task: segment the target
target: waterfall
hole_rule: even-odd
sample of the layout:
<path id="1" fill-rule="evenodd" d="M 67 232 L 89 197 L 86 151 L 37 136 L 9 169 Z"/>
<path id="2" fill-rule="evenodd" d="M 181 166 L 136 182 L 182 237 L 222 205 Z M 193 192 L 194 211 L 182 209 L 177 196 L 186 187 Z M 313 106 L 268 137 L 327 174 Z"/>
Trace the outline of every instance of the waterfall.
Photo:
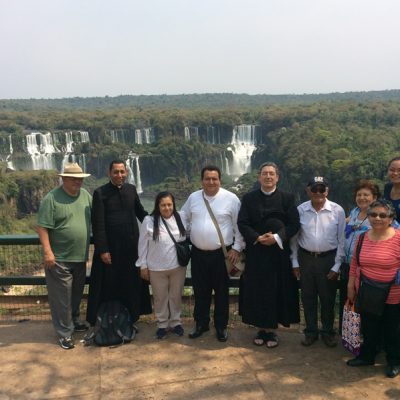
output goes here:
<path id="1" fill-rule="evenodd" d="M 229 161 L 224 151 L 225 168 L 225 173 L 228 175 L 230 175 Z"/>
<path id="2" fill-rule="evenodd" d="M 142 144 L 142 133 L 140 129 L 135 129 L 135 143 L 138 144 Z"/>
<path id="3" fill-rule="evenodd" d="M 117 130 L 110 130 L 111 138 L 112 143 L 121 143 L 125 144 L 125 134 L 124 130 L 120 129 L 115 129 Z"/>
<path id="4" fill-rule="evenodd" d="M 229 174 L 235 178 L 237 178 L 246 173 L 250 172 L 251 164 L 251 158 L 252 154 L 256 148 L 255 125 L 239 125 L 234 127 L 232 134 L 232 138 L 230 148 L 229 146 L 227 150 L 232 152 L 233 161 L 232 162 L 232 167 Z"/>
<path id="5" fill-rule="evenodd" d="M 143 191 L 142 187 L 141 174 L 139 161 L 139 157 L 136 153 L 130 152 L 126 161 L 127 170 L 128 170 L 127 182 L 136 185 L 136 188 L 138 193 L 142 193 Z M 135 174 L 136 171 L 136 176 Z"/>
<path id="6" fill-rule="evenodd" d="M 151 143 L 151 128 L 145 128 L 143 129 L 144 133 L 144 140 L 145 138 L 144 142 L 147 144 Z"/>
<path id="7" fill-rule="evenodd" d="M 184 137 L 185 141 L 188 141 L 194 138 L 199 138 L 198 127 L 194 126 L 190 127 L 186 126 L 184 128 Z"/>
<path id="8" fill-rule="evenodd" d="M 189 141 L 191 139 L 190 134 L 190 132 L 189 127 L 184 127 L 184 137 L 186 141 Z"/>
<path id="9" fill-rule="evenodd" d="M 85 143 L 90 142 L 89 135 L 90 134 L 86 131 L 78 131 L 78 132 L 80 135 L 81 139 L 81 143 Z"/>
<path id="10" fill-rule="evenodd" d="M 83 153 L 78 156 L 78 163 L 81 167 L 84 173 L 85 171 L 85 174 L 87 169 L 86 164 L 86 155 Z"/>
<path id="11" fill-rule="evenodd" d="M 134 159 L 136 159 L 136 174 L 137 180 L 136 178 L 137 186 L 137 192 L 139 193 L 143 193 L 141 178 L 141 175 L 139 163 L 139 156 L 138 156 Z"/>
<path id="12" fill-rule="evenodd" d="M 71 131 L 69 132 L 65 132 L 65 140 L 66 142 L 65 153 L 69 154 L 73 153 L 74 149 L 74 144 L 72 132 Z"/>
<path id="13" fill-rule="evenodd" d="M 198 128 L 199 127 L 192 127 L 190 128 L 191 132 L 190 134 L 192 139 L 194 137 L 198 138 L 199 137 Z"/>
<path id="14" fill-rule="evenodd" d="M 227 172 L 225 170 L 225 166 L 222 153 L 220 153 L 220 160 L 221 172 L 223 173 Z"/>
<path id="15" fill-rule="evenodd" d="M 118 143 L 118 138 L 115 132 L 115 130 L 110 130 L 111 138 L 111 142 L 114 143 Z"/>
<path id="16" fill-rule="evenodd" d="M 220 144 L 221 142 L 220 137 L 220 133 L 218 129 L 217 129 L 213 126 L 209 126 L 208 128 L 207 126 L 206 138 L 206 142 L 210 144 Z"/>
<path id="17" fill-rule="evenodd" d="M 59 151 L 54 147 L 51 133 L 43 134 L 40 132 L 33 132 L 26 135 L 26 145 L 27 151 L 31 157 L 32 165 L 32 169 L 35 170 L 45 169 L 46 170 L 52 169 L 56 169 L 55 163 L 53 154 Z"/>
<path id="18" fill-rule="evenodd" d="M 12 138 L 10 134 L 9 136 L 9 153 L 6 158 L 7 166 L 8 170 L 9 169 L 15 170 L 15 168 L 11 159 L 13 153 Z"/>

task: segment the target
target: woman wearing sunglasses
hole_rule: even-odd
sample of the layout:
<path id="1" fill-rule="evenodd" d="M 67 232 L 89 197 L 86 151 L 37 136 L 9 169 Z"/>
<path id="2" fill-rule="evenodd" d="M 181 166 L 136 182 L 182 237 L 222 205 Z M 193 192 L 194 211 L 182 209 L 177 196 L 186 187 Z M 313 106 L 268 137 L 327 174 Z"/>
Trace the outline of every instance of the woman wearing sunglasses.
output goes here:
<path id="1" fill-rule="evenodd" d="M 360 355 L 348 361 L 346 365 L 354 367 L 374 365 L 377 352 L 377 347 L 380 342 L 381 335 L 383 335 L 387 361 L 386 376 L 392 378 L 400 374 L 400 337 L 399 333 L 400 323 L 400 286 L 394 283 L 400 264 L 400 232 L 392 227 L 392 223 L 395 216 L 395 211 L 391 203 L 385 200 L 378 200 L 371 203 L 367 211 L 368 220 L 371 227 L 365 234 L 359 237 L 356 246 L 355 254 L 352 258 L 349 276 L 348 289 L 348 298 L 351 303 L 355 302 L 356 294 L 360 297 L 359 305 L 362 309 L 369 299 L 362 300 L 362 292 L 366 296 L 369 292 L 364 289 L 370 286 L 382 286 L 386 283 L 389 290 L 387 297 L 383 301 L 383 307 L 381 313 L 361 309 L 362 332 L 364 340 L 361 349 Z M 365 283 L 369 281 L 369 286 Z"/>

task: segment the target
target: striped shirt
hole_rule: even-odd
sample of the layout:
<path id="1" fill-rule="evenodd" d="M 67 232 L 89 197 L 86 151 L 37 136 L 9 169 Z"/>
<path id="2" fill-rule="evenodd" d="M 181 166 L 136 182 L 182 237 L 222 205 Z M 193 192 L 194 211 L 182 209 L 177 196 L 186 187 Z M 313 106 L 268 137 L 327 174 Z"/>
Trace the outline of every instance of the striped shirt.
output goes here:
<path id="1" fill-rule="evenodd" d="M 371 241 L 366 233 L 362 246 L 360 254 L 360 269 L 358 266 L 355 253 L 351 263 L 350 276 L 356 276 L 356 288 L 358 291 L 360 271 L 366 277 L 381 282 L 389 282 L 394 280 L 397 271 L 400 267 L 400 231 L 396 230 L 395 235 L 387 240 L 379 241 Z M 400 303 L 400 286 L 393 284 L 386 302 L 388 304 L 396 304 Z"/>

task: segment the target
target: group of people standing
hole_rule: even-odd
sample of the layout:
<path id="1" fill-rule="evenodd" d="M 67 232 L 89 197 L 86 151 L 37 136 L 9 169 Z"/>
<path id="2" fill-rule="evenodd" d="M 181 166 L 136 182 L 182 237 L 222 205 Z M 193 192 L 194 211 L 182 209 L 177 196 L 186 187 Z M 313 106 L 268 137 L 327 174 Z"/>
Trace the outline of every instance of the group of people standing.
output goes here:
<path id="1" fill-rule="evenodd" d="M 179 264 L 174 243 L 189 239 L 191 244 L 191 271 L 194 294 L 194 327 L 188 337 L 194 340 L 210 329 L 210 308 L 214 291 L 214 324 L 217 340 L 224 342 L 228 340 L 229 298 L 229 277 L 225 262 L 226 256 L 233 265 L 239 260 L 241 251 L 246 252 L 246 267 L 240 281 L 239 311 L 244 322 L 259 329 L 252 342 L 258 346 L 275 347 L 279 345 L 278 324 L 286 326 L 300 321 L 298 280 L 300 284 L 306 327 L 301 345 L 309 347 L 320 337 L 327 347 L 337 346 L 334 326 L 337 279 L 341 273 L 342 301 L 346 297 L 353 303 L 361 275 L 380 281 L 393 280 L 400 263 L 400 234 L 395 221 L 396 213 L 393 204 L 400 215 L 400 157 L 389 162 L 388 175 L 391 181 L 385 188 L 386 201 L 379 200 L 379 188 L 370 181 L 361 181 L 355 191 L 356 206 L 347 219 L 342 207 L 328 199 L 329 183 L 323 176 L 312 176 L 305 188 L 309 200 L 296 207 L 294 195 L 278 189 L 279 169 L 274 162 L 266 162 L 260 166 L 258 175 L 259 187 L 244 195 L 241 203 L 236 195 L 221 187 L 221 171 L 211 164 L 201 170 L 202 189 L 192 193 L 178 213 L 173 194 L 169 192 L 158 193 L 150 216 L 144 209 L 134 186 L 125 182 L 127 172 L 125 162 L 114 160 L 109 167 L 110 182 L 94 191 L 93 199 L 81 186 L 85 175 L 77 164 L 66 165 L 61 176 L 64 183 L 45 197 L 39 210 L 38 231 L 43 248 L 52 318 L 62 348 L 73 348 L 73 332 L 87 328 L 79 319 L 79 305 L 83 291 L 91 218 L 95 249 L 93 259 L 86 320 L 93 326 L 99 306 L 104 301 L 118 299 L 128 308 L 135 323 L 141 315 L 151 313 L 148 281 L 151 285 L 157 324 L 156 338 L 163 339 L 171 332 L 181 337 L 184 333 L 181 321 L 181 298 L 187 269 Z M 400 286 L 392 285 L 384 313 L 378 320 L 362 314 L 364 341 L 360 356 L 348 361 L 349 366 L 370 365 L 374 363 L 378 342 L 383 335 L 388 363 L 386 375 L 392 377 L 400 373 Z M 353 256 L 360 233 L 367 232 L 357 262 Z M 78 247 L 82 254 L 76 255 Z"/>

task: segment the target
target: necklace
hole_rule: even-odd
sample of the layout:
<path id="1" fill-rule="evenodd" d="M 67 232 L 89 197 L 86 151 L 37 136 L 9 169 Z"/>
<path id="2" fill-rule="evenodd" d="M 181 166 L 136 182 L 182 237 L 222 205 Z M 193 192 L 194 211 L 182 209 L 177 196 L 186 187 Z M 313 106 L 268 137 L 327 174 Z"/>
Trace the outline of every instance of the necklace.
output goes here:
<path id="1" fill-rule="evenodd" d="M 366 221 L 367 217 L 366 215 L 365 218 L 360 222 L 358 222 L 353 225 L 352 226 L 352 230 L 355 231 L 359 230 L 365 221 Z M 360 211 L 357 216 L 357 221 L 361 221 L 358 218 L 361 212 L 362 211 Z"/>

